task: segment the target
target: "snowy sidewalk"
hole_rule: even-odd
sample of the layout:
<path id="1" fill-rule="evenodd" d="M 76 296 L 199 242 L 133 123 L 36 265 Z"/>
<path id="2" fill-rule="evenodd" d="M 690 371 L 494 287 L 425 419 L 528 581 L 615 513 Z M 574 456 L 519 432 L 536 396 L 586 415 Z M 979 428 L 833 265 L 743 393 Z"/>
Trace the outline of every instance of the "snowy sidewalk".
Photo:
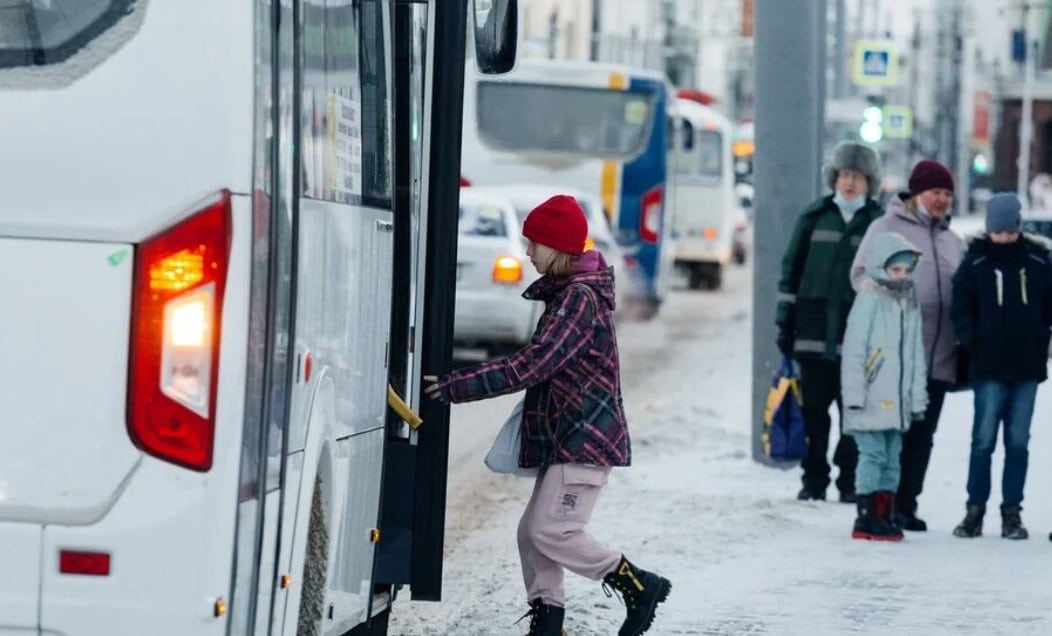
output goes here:
<path id="1" fill-rule="evenodd" d="M 1041 387 L 1032 430 L 1030 470 L 1023 518 L 1032 535 L 1029 541 L 1011 542 L 999 537 L 1000 452 L 994 460 L 994 490 L 983 538 L 966 541 L 950 534 L 963 515 L 971 412 L 971 393 L 950 395 L 944 411 L 920 511 L 932 530 L 909 534 L 902 544 L 874 544 L 849 538 L 855 507 L 837 503 L 798 502 L 799 470 L 779 471 L 750 460 L 750 288 L 744 270 L 735 270 L 726 291 L 713 294 L 676 292 L 656 324 L 627 326 L 619 331 L 626 371 L 626 402 L 633 439 L 633 468 L 614 471 L 589 527 L 598 539 L 622 550 L 642 567 L 659 571 L 673 580 L 673 592 L 649 634 L 794 634 L 1015 635 L 1052 633 L 1052 546 L 1046 538 L 1052 527 L 1052 503 L 1042 490 L 1052 479 L 1052 388 Z M 440 604 L 397 602 L 390 633 L 404 636 L 524 634 L 526 623 L 512 624 L 526 609 L 515 545 L 515 527 L 532 485 L 528 481 L 481 472 L 463 490 L 450 493 L 444 599 Z M 617 600 L 605 597 L 598 584 L 569 574 L 566 631 L 572 636 L 608 636 L 616 633 L 624 612 Z"/>

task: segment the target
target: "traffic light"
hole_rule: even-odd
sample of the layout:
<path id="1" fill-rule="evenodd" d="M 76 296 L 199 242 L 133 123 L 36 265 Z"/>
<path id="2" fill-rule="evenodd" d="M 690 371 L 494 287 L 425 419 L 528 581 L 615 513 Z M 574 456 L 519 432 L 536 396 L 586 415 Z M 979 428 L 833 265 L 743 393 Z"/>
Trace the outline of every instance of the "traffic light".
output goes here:
<path id="1" fill-rule="evenodd" d="M 883 137 L 883 113 L 881 108 L 877 106 L 869 106 L 863 112 L 863 121 L 859 129 L 859 135 L 861 139 L 867 143 L 878 143 Z"/>
<path id="2" fill-rule="evenodd" d="M 989 171 L 989 162 L 986 156 L 982 153 L 977 153 L 972 160 L 972 171 L 977 175 L 986 175 Z"/>

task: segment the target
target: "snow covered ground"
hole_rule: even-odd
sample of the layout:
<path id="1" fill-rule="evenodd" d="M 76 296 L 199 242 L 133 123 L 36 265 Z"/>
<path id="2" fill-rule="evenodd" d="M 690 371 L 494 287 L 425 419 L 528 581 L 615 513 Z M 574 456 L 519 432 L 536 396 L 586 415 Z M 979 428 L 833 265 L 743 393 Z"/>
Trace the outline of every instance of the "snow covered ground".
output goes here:
<path id="1" fill-rule="evenodd" d="M 1029 541 L 1013 542 L 999 538 L 1001 452 L 995 457 L 993 496 L 983 538 L 969 540 L 952 537 L 951 530 L 963 517 L 971 415 L 971 393 L 950 395 L 943 413 L 920 512 L 930 525 L 929 533 L 912 533 L 900 544 L 868 543 L 849 538 L 855 508 L 841 503 L 796 502 L 800 470 L 780 471 L 750 459 L 751 291 L 748 268 L 730 271 L 725 289 L 714 294 L 676 290 L 656 322 L 619 326 L 626 402 L 633 440 L 633 467 L 614 471 L 597 507 L 590 530 L 644 568 L 657 570 L 673 580 L 673 594 L 661 608 L 650 634 L 810 634 L 997 635 L 1052 634 L 1052 546 L 1047 537 L 1052 527 L 1052 502 L 1045 491 L 1052 480 L 1052 388 L 1041 388 L 1032 429 L 1031 462 L 1023 520 L 1032 533 Z M 515 543 L 515 527 L 531 488 L 530 480 L 488 474 L 480 460 L 514 400 L 502 399 L 454 407 L 443 603 L 412 603 L 406 593 L 395 606 L 390 632 L 399 636 L 525 634 L 527 623 L 513 624 L 526 608 Z M 566 631 L 572 636 L 608 636 L 616 633 L 624 612 L 617 600 L 605 597 L 598 584 L 569 574 Z"/>

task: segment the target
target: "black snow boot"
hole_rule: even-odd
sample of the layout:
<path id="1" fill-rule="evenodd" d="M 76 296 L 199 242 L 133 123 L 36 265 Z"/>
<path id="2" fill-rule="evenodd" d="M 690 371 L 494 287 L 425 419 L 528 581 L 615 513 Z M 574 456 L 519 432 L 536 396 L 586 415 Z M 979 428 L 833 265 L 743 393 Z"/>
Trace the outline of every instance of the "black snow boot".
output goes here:
<path id="1" fill-rule="evenodd" d="M 530 602 L 531 609 L 518 620 L 520 621 L 528 617 L 530 618 L 529 631 L 526 636 L 566 636 L 562 628 L 565 610 L 561 607 L 545 604 L 540 598 Z"/>
<path id="2" fill-rule="evenodd" d="M 927 525 L 924 520 L 916 516 L 915 512 L 908 512 L 900 510 L 895 514 L 895 524 L 902 529 L 913 532 L 923 532 L 927 531 Z"/>
<path id="3" fill-rule="evenodd" d="M 809 500 L 824 501 L 826 498 L 826 494 L 825 489 L 821 489 L 804 486 L 799 492 L 797 496 L 797 500 Z"/>
<path id="4" fill-rule="evenodd" d="M 982 535 L 982 528 L 983 518 L 985 514 L 985 504 L 968 505 L 966 511 L 966 516 L 958 526 L 953 531 L 954 536 L 965 538 L 974 538 Z"/>
<path id="5" fill-rule="evenodd" d="M 902 532 L 903 528 L 898 525 L 895 509 L 895 493 L 892 491 L 878 491 L 875 496 L 875 507 L 878 518 L 885 526 L 891 530 L 891 536 L 896 537 L 898 541 L 905 537 Z"/>
<path id="6" fill-rule="evenodd" d="M 1012 506 L 1008 507 L 1001 505 L 1002 525 L 1002 537 L 1016 540 L 1027 539 L 1029 535 L 1027 529 L 1023 526 L 1020 515 L 1021 507 L 1017 506 Z"/>
<path id="7" fill-rule="evenodd" d="M 851 538 L 881 541 L 899 541 L 903 539 L 902 533 L 894 528 L 883 520 L 877 511 L 877 493 L 857 494 L 857 516 L 854 525 Z"/>
<path id="8" fill-rule="evenodd" d="M 650 627 L 654 618 L 658 604 L 666 600 L 672 588 L 669 580 L 656 574 L 641 569 L 633 565 L 623 556 L 614 571 L 606 575 L 603 580 L 603 589 L 610 596 L 609 586 L 619 593 L 626 607 L 627 617 L 618 633 L 619 636 L 637 636 L 646 632 Z"/>

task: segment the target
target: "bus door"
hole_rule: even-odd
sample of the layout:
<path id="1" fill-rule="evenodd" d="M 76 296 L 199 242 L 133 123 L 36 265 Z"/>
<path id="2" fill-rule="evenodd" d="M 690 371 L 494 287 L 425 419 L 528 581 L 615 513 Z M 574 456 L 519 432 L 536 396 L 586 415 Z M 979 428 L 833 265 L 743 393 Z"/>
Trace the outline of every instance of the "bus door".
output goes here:
<path id="1" fill-rule="evenodd" d="M 293 384 L 281 529 L 296 529 L 294 536 L 280 535 L 279 571 L 302 579 L 274 610 L 274 620 L 288 635 L 321 619 L 326 632 L 342 633 L 369 618 L 385 427 L 388 341 L 393 269 L 390 54 L 392 16 L 387 3 L 301 0 L 295 22 L 299 31 L 294 120 L 299 125 L 296 164 L 298 208 L 294 292 L 296 298 Z"/>

